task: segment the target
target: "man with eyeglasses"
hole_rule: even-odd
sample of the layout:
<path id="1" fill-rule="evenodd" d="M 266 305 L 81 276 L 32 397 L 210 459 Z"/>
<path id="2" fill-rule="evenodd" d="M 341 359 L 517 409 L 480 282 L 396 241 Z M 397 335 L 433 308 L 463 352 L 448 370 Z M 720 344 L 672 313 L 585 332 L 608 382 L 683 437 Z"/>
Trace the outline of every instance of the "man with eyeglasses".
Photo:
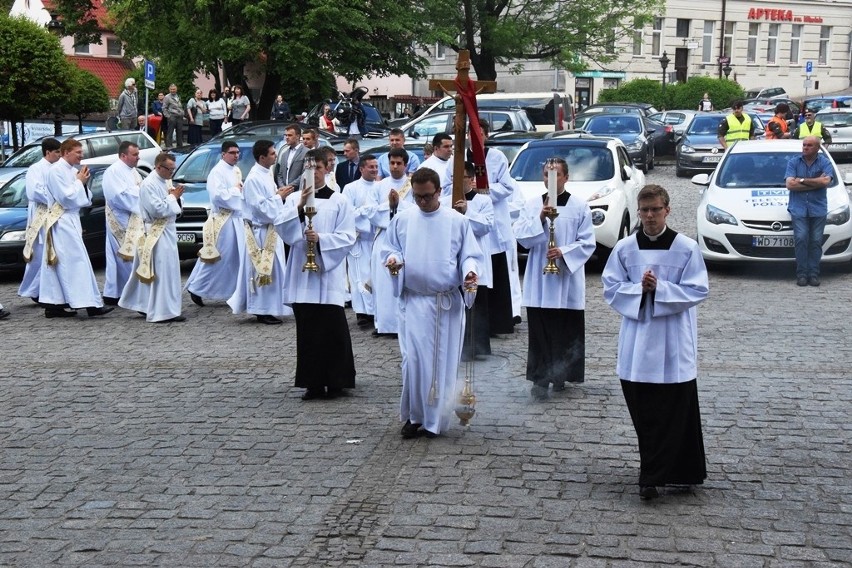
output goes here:
<path id="1" fill-rule="evenodd" d="M 237 165 L 241 155 L 239 147 L 236 142 L 229 140 L 221 144 L 221 158 L 208 174 L 207 187 L 211 205 L 211 211 L 203 229 L 204 243 L 198 254 L 198 258 L 184 288 L 189 294 L 192 301 L 199 306 L 204 306 L 204 299 L 219 301 L 227 301 L 233 294 L 236 289 L 239 270 L 244 253 L 245 241 L 242 216 L 243 196 L 243 180 L 242 173 Z"/>
<path id="2" fill-rule="evenodd" d="M 48 213 L 48 202 L 47 177 L 50 167 L 60 159 L 60 142 L 54 138 L 44 138 L 41 143 L 42 159 L 28 168 L 25 179 L 28 204 L 27 226 L 25 240 L 25 259 L 27 263 L 22 281 L 17 295 L 39 301 L 39 292 L 40 274 L 45 235 L 43 227 Z"/>
<path id="3" fill-rule="evenodd" d="M 797 126 L 793 133 L 793 138 L 798 139 L 802 139 L 811 136 L 815 136 L 823 141 L 826 145 L 832 143 L 832 138 L 828 129 L 824 127 L 822 123 L 816 120 L 814 112 L 806 109 L 805 116 L 805 121 Z"/>
<path id="4" fill-rule="evenodd" d="M 478 245 L 469 219 L 448 207 L 440 205 L 441 185 L 438 173 L 427 167 L 422 167 L 411 176 L 412 195 L 417 206 L 401 212 L 391 221 L 382 257 L 394 280 L 394 293 L 399 299 L 399 339 L 402 356 L 402 391 L 399 416 L 404 423 L 401 432 L 403 438 L 410 439 L 422 435 L 433 438 L 448 429 L 457 398 L 457 375 L 465 323 L 465 308 L 473 304 L 480 274 L 485 258 Z"/>
<path id="5" fill-rule="evenodd" d="M 531 394 L 535 400 L 547 400 L 551 383 L 555 392 L 565 390 L 565 383 L 583 383 L 585 366 L 585 265 L 595 250 L 596 245 L 590 209 L 585 200 L 572 195 L 564 188 L 569 176 L 568 165 L 564 159 L 556 157 L 556 203 L 551 203 L 546 192 L 527 201 L 513 226 L 515 236 L 521 245 L 529 250 L 523 285 L 523 304 L 526 308 L 529 330 L 526 379 L 532 383 Z M 549 223 L 546 215 L 555 209 L 559 213 L 554 222 L 556 247 L 549 247 Z M 559 270 L 556 274 L 542 272 L 551 259 Z M 542 191 L 547 187 L 548 171 L 545 165 Z"/>
<path id="6" fill-rule="evenodd" d="M 139 187 L 139 207 L 146 230 L 146 235 L 136 252 L 133 275 L 126 284 L 119 300 L 119 306 L 143 314 L 148 322 L 159 323 L 182 322 L 187 319 L 182 315 L 180 262 L 177 245 L 176 217 L 182 212 L 181 198 L 184 191 L 183 185 L 173 186 L 172 177 L 176 168 L 174 155 L 163 152 L 156 157 L 154 170 Z"/>
<path id="7" fill-rule="evenodd" d="M 613 248 L 602 275 L 605 300 L 622 318 L 618 344 L 617 372 L 628 409 L 637 435 L 640 458 L 639 493 L 642 501 L 660 497 L 657 487 L 669 485 L 684 486 L 702 484 L 707 474 L 697 387 L 697 306 L 708 297 L 708 276 L 697 242 L 667 227 L 666 219 L 670 211 L 668 191 L 657 185 L 647 185 L 639 192 L 638 201 L 641 229 L 631 236 L 621 240 Z"/>

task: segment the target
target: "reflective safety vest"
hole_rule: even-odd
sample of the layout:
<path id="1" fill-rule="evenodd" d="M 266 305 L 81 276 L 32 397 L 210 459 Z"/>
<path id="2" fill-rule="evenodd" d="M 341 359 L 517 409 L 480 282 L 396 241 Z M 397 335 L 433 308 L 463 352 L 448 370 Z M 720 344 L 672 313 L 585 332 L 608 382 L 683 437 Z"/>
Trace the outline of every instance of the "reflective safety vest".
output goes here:
<path id="1" fill-rule="evenodd" d="M 748 140 L 752 122 L 750 116 L 746 114 L 743 114 L 744 121 L 741 124 L 734 114 L 729 114 L 726 118 L 728 129 L 725 138 L 726 142 L 729 142 L 737 140 Z"/>
<path id="2" fill-rule="evenodd" d="M 766 139 L 779 139 L 772 130 L 769 126 L 773 123 L 777 124 L 781 130 L 782 134 L 786 134 L 788 131 L 788 126 L 786 120 L 782 119 L 777 116 L 773 116 L 773 117 L 769 122 L 766 129 L 765 134 Z"/>
<path id="3" fill-rule="evenodd" d="M 807 136 L 814 136 L 822 138 L 822 124 L 815 120 L 812 131 L 806 122 L 802 123 L 799 127 L 799 139 L 803 138 Z"/>

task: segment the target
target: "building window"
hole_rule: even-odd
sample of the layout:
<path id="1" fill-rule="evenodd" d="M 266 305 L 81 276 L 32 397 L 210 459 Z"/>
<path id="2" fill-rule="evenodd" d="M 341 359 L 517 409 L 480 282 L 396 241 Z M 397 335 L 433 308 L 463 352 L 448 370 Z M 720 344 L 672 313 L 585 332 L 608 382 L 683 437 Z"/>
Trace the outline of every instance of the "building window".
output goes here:
<path id="1" fill-rule="evenodd" d="M 444 60 L 446 57 L 446 46 L 440 43 L 436 43 L 435 52 L 435 58 L 438 60 Z"/>
<path id="2" fill-rule="evenodd" d="M 662 18 L 654 18 L 652 34 L 652 56 L 661 56 L 662 34 L 664 19 Z"/>
<path id="3" fill-rule="evenodd" d="M 800 49 L 803 26 L 802 24 L 794 24 L 792 26 L 790 50 L 790 63 L 794 64 L 798 64 L 800 59 Z"/>
<path id="4" fill-rule="evenodd" d="M 90 45 L 88 44 L 75 44 L 74 47 L 74 53 L 77 54 L 89 54 L 90 52 Z"/>
<path id="5" fill-rule="evenodd" d="M 616 54 L 616 45 L 617 29 L 613 28 L 608 30 L 606 38 L 605 47 L 606 53 L 611 54 Z"/>
<path id="6" fill-rule="evenodd" d="M 768 32 L 766 58 L 766 63 L 771 64 L 775 64 L 777 55 L 778 39 L 780 24 L 769 24 L 768 28 Z"/>
<path id="7" fill-rule="evenodd" d="M 821 65 L 827 65 L 830 48 L 829 41 L 831 31 L 831 26 L 820 26 L 820 33 L 819 47 L 818 64 Z"/>
<path id="8" fill-rule="evenodd" d="M 121 41 L 115 38 L 107 38 L 107 56 L 122 57 L 122 46 Z"/>
<path id="9" fill-rule="evenodd" d="M 754 63 L 756 60 L 757 45 L 760 25 L 756 23 L 749 23 L 748 33 L 747 50 L 746 59 L 747 63 Z"/>
<path id="10" fill-rule="evenodd" d="M 690 28 L 691 20 L 678 18 L 676 21 L 676 37 L 681 38 L 690 38 Z"/>
<path id="11" fill-rule="evenodd" d="M 633 56 L 641 56 L 643 52 L 643 28 L 638 18 L 634 18 L 633 29 Z"/>
<path id="12" fill-rule="evenodd" d="M 723 55 L 730 58 L 732 55 L 732 49 L 734 38 L 735 22 L 726 22 L 725 25 L 724 34 Z"/>
<path id="13" fill-rule="evenodd" d="M 712 63 L 713 53 L 713 37 L 715 33 L 715 21 L 705 21 L 704 26 L 702 48 L 702 63 Z"/>

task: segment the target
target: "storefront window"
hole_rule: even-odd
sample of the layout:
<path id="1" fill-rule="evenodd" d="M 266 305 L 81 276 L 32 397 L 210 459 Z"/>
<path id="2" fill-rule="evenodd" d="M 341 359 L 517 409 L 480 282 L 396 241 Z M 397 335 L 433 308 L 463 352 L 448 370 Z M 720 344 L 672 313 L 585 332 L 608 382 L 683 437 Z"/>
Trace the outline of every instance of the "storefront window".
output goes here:
<path id="1" fill-rule="evenodd" d="M 750 23 L 748 29 L 747 52 L 746 59 L 747 63 L 754 63 L 756 60 L 757 45 L 760 25 L 756 23 Z"/>

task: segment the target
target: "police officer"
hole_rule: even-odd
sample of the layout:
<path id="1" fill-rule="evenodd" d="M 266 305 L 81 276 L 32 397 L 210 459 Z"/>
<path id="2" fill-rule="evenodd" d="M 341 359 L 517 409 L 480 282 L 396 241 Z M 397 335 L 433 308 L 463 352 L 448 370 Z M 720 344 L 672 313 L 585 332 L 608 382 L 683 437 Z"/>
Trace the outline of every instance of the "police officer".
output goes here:
<path id="1" fill-rule="evenodd" d="M 719 142 L 723 148 L 727 148 L 729 143 L 739 140 L 753 139 L 755 126 L 749 115 L 743 112 L 743 108 L 744 104 L 740 99 L 732 103 L 733 112 L 726 117 L 721 123 L 717 132 Z"/>

